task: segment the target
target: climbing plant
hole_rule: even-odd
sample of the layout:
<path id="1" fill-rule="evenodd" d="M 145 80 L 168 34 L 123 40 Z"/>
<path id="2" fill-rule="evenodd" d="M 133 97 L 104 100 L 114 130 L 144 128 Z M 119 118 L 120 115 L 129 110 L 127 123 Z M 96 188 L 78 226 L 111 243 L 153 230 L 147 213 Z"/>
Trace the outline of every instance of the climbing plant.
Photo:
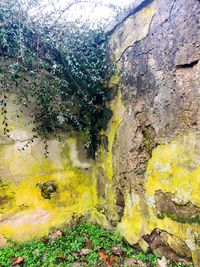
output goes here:
<path id="1" fill-rule="evenodd" d="M 51 25 L 34 19 L 31 19 L 28 10 L 23 8 L 23 1 L 3 0 L 0 6 L 0 58 L 1 62 L 0 73 L 0 91 L 1 89 L 0 102 L 3 116 L 4 134 L 9 138 L 9 120 L 7 114 L 7 106 L 10 96 L 14 94 L 14 100 L 19 108 L 16 112 L 16 116 L 25 111 L 29 113 L 30 123 L 34 133 L 33 138 L 25 145 L 28 146 L 36 138 L 41 137 L 45 144 L 45 154 L 48 154 L 47 140 L 51 135 L 59 139 L 62 133 L 73 131 L 83 132 L 87 139 L 85 146 L 89 154 L 93 156 L 100 141 L 100 131 L 106 128 L 108 122 L 112 115 L 112 111 L 108 107 L 108 103 L 112 98 L 114 90 L 108 89 L 108 83 L 110 76 L 114 73 L 114 68 L 109 59 L 108 52 L 108 41 L 103 31 L 99 28 L 93 29 L 84 24 L 69 21 Z M 37 5 L 38 1 L 32 1 L 32 5 Z M 51 22 L 51 15 L 47 20 Z"/>

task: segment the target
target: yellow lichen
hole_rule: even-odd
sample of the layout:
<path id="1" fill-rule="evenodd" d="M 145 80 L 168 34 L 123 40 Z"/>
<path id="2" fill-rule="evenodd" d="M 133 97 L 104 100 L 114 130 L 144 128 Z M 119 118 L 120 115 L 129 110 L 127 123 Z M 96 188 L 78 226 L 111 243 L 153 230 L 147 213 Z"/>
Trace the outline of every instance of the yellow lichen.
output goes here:
<path id="1" fill-rule="evenodd" d="M 107 131 L 105 133 L 108 138 L 108 151 L 106 152 L 107 151 L 101 152 L 104 154 L 102 163 L 104 163 L 104 167 L 107 178 L 112 179 L 113 175 L 113 154 L 112 152 L 115 139 L 117 132 L 117 130 L 123 118 L 123 114 L 125 110 L 121 100 L 121 91 L 118 91 L 118 93 L 115 99 L 112 101 L 111 106 L 112 112 L 113 110 L 113 115 L 109 123 Z"/>
<path id="2" fill-rule="evenodd" d="M 178 222 L 166 217 L 162 219 L 158 218 L 157 213 L 155 199 L 155 193 L 157 189 L 172 194 L 174 203 L 185 205 L 189 201 L 195 206 L 200 207 L 200 197 L 199 193 L 200 183 L 200 163 L 199 158 L 200 152 L 200 148 L 199 144 L 200 140 L 199 135 L 195 133 L 190 133 L 179 137 L 174 141 L 168 144 L 159 146 L 153 150 L 152 158 L 149 161 L 146 174 L 145 195 L 140 197 L 136 192 L 132 191 L 132 197 L 130 197 L 129 192 L 127 192 L 125 212 L 122 220 L 118 225 L 118 229 L 130 243 L 137 243 L 143 235 L 151 233 L 154 229 L 158 228 L 171 234 L 171 235 L 179 238 L 185 242 L 191 250 L 194 263 L 199 263 L 199 245 L 196 241 L 199 235 L 200 227 L 199 223 L 188 224 L 187 222 L 183 223 Z"/>
<path id="3" fill-rule="evenodd" d="M 126 198 L 125 202 L 126 204 L 124 212 L 124 215 L 121 222 L 117 224 L 117 228 L 121 234 L 125 237 L 130 244 L 134 244 L 138 242 L 140 239 L 142 235 L 143 226 L 145 223 L 143 220 L 143 207 L 142 207 L 139 195 L 138 195 L 133 192 L 127 192 L 126 194 Z"/>
<path id="4" fill-rule="evenodd" d="M 43 143 L 37 140 L 29 147 L 22 152 L 17 149 L 27 142 L 19 139 L 26 135 L 26 130 L 22 124 L 19 124 L 20 128 L 17 132 L 14 126 L 13 131 L 16 135 L 16 140 L 12 141 L 6 140 L 6 144 L 1 146 L 0 155 L 0 175 L 1 179 L 10 185 L 4 191 L 0 191 L 0 197 L 5 195 L 9 196 L 12 190 L 14 200 L 3 206 L 3 210 L 0 209 L 0 233 L 7 237 L 22 241 L 29 238 L 42 235 L 54 226 L 58 226 L 66 222 L 70 221 L 74 214 L 80 215 L 84 214 L 95 206 L 97 202 L 96 181 L 92 174 L 92 165 L 86 160 L 84 161 L 78 158 L 79 151 L 77 149 L 75 139 L 66 135 L 60 143 L 54 140 L 49 140 L 49 158 L 45 159 L 43 151 Z M 53 181 L 57 187 L 57 191 L 51 194 L 51 199 L 46 199 L 42 196 L 40 187 L 37 184 Z M 0 140 L 4 139 L 0 136 Z"/>
<path id="5" fill-rule="evenodd" d="M 22 152 L 19 151 L 26 143 L 28 139 L 32 136 L 31 130 L 24 125 L 27 123 L 26 117 L 21 117 L 10 126 L 12 140 L 5 139 L 1 133 L 3 128 L 0 129 L 0 139 L 6 143 L 0 147 L 0 176 L 5 181 L 9 182 L 10 187 L 6 189 L 6 195 L 10 194 L 10 189 L 14 194 L 14 199 L 11 206 L 11 201 L 5 206 L 3 211 L 0 216 L 0 233 L 7 237 L 17 240 L 23 241 L 35 236 L 40 236 L 47 232 L 52 227 L 58 226 L 70 221 L 76 213 L 77 216 L 91 213 L 91 219 L 106 227 L 109 225 L 105 216 L 97 211 L 96 208 L 98 201 L 96 185 L 96 178 L 98 174 L 99 166 L 103 167 L 106 176 L 110 181 L 113 175 L 112 156 L 112 149 L 117 129 L 121 120 L 123 108 L 121 101 L 121 93 L 112 101 L 111 106 L 113 112 L 113 116 L 105 133 L 108 137 L 108 153 L 101 148 L 102 155 L 98 164 L 91 160 L 87 160 L 83 151 L 84 136 L 79 135 L 75 133 L 63 136 L 61 143 L 53 139 L 48 142 L 49 156 L 46 160 L 43 153 L 43 144 L 40 140 L 36 140 L 27 148 Z M 108 211 L 114 214 L 113 205 L 115 201 L 115 197 L 111 182 L 106 184 L 106 199 Z M 56 186 L 56 192 L 51 193 L 50 199 L 45 199 L 41 192 L 40 185 L 49 182 L 53 182 Z M 15 112 L 15 108 L 12 103 L 8 107 L 10 117 Z"/>
<path id="6" fill-rule="evenodd" d="M 121 99 L 122 95 L 121 96 L 121 91 L 119 90 L 117 95 L 113 101 L 111 103 L 111 108 L 113 112 L 113 115 L 108 125 L 108 129 L 107 130 L 104 134 L 107 136 L 108 140 L 108 146 L 107 151 L 102 147 L 101 146 L 100 153 L 99 164 L 104 171 L 105 175 L 107 179 L 105 189 L 105 191 L 106 207 L 110 214 L 109 213 L 109 217 L 112 221 L 117 219 L 116 209 L 115 211 L 114 205 L 116 201 L 116 195 L 114 190 L 113 189 L 113 183 L 111 179 L 113 178 L 113 148 L 117 132 L 117 130 L 120 124 L 123 119 L 123 115 L 125 110 Z"/>

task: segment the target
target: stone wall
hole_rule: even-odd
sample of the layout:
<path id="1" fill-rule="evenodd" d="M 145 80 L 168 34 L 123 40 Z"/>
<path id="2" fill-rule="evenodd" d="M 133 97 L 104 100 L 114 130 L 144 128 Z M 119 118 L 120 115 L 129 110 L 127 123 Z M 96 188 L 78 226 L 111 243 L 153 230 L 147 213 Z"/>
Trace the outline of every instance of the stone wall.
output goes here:
<path id="1" fill-rule="evenodd" d="M 3 125 L 0 126 L 0 232 L 3 236 L 22 241 L 38 235 L 43 235 L 52 227 L 59 226 L 70 221 L 73 216 L 80 216 L 92 209 L 97 201 L 96 186 L 96 181 L 93 175 L 94 164 L 91 160 L 87 160 L 84 154 L 83 143 L 83 137 L 74 133 L 70 135 L 63 135 L 61 142 L 53 139 L 48 141 L 49 155 L 47 159 L 44 155 L 44 142 L 39 138 L 34 140 L 33 144 L 29 142 L 33 136 L 32 128 L 28 124 L 28 118 L 25 113 L 16 119 L 16 112 L 18 108 L 13 101 L 15 96 L 9 95 L 9 102 L 7 106 L 9 121 L 10 138 L 6 138 L 3 133 Z"/>
<path id="2" fill-rule="evenodd" d="M 115 193 L 112 186 L 113 168 L 113 160 L 112 149 L 115 139 L 116 132 L 122 118 L 123 110 L 123 106 L 121 102 L 121 93 L 119 92 L 110 104 L 113 111 L 113 115 L 106 131 L 102 133 L 102 145 L 97 153 L 97 160 L 87 159 L 84 148 L 85 138 L 83 134 L 72 132 L 68 134 L 63 134 L 60 141 L 53 139 L 48 140 L 48 158 L 45 157 L 44 141 L 40 138 L 34 139 L 34 142 L 30 142 L 34 134 L 32 127 L 29 123 L 29 118 L 27 112 L 25 111 L 17 117 L 19 108 L 15 103 L 15 95 L 9 95 L 9 100 L 7 106 L 8 127 L 10 138 L 4 136 L 4 125 L 0 124 L 0 246 L 5 244 L 7 238 L 23 241 L 46 234 L 53 227 L 58 227 L 64 225 L 72 225 L 80 220 L 92 221 L 108 228 L 112 227 L 109 221 L 116 220 L 117 214 L 115 210 Z M 1 114 L 0 121 L 3 121 L 3 115 Z M 116 82 L 114 78 L 112 82 Z"/>
<path id="3" fill-rule="evenodd" d="M 117 228 L 131 244 L 139 243 L 143 249 L 149 249 L 173 259 L 178 259 L 187 262 L 193 260 L 197 267 L 200 262 L 200 244 L 199 240 L 200 234 L 200 200 L 199 196 L 200 182 L 200 118 L 199 114 L 200 92 L 200 2 L 196 0 L 189 1 L 185 0 L 156 0 L 154 1 L 143 1 L 131 14 L 115 27 L 111 35 L 110 44 L 114 59 L 118 63 L 122 78 L 120 84 L 123 103 L 126 109 L 123 116 L 123 121 L 118 128 L 116 140 L 113 152 L 114 157 L 113 161 L 114 169 L 113 186 L 116 192 L 116 209 L 118 216 Z"/>
<path id="4" fill-rule="evenodd" d="M 117 62 L 121 78 L 119 83 L 119 76 L 113 77 L 110 82 L 119 85 L 119 92 L 111 104 L 113 115 L 106 132 L 102 132 L 102 144 L 97 154 L 96 161 L 86 159 L 83 147 L 84 136 L 73 133 L 63 136 L 60 143 L 53 139 L 49 140 L 49 157 L 45 159 L 43 143 L 39 138 L 22 152 L 18 151 L 29 141 L 33 134 L 27 123 L 26 115 L 9 124 L 11 139 L 6 139 L 3 134 L 3 125 L 0 129 L 0 243 L 4 242 L 3 236 L 22 241 L 45 233 L 52 227 L 59 226 L 81 217 L 94 221 L 106 227 L 112 227 L 118 230 L 131 244 L 139 246 L 144 250 L 151 250 L 170 259 L 181 260 L 186 263 L 193 261 L 196 267 L 200 264 L 200 137 L 199 133 L 200 125 L 199 109 L 200 99 L 200 2 L 196 0 L 146 0 L 138 2 L 124 19 L 110 31 L 110 46 L 114 61 Z M 17 108 L 11 101 L 8 106 L 8 115 L 11 119 Z"/>

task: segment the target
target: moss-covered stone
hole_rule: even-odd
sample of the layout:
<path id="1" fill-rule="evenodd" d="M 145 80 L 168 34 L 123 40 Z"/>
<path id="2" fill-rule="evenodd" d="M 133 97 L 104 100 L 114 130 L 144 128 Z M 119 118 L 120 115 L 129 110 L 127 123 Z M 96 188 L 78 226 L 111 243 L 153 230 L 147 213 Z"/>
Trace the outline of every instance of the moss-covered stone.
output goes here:
<path id="1" fill-rule="evenodd" d="M 0 178 L 0 214 L 5 214 L 8 209 L 12 209 L 12 207 L 14 203 L 15 197 L 15 193 L 12 187 L 13 186 L 9 186 L 9 183 Z"/>
<path id="2" fill-rule="evenodd" d="M 149 160 L 146 173 L 145 192 L 143 196 L 133 188 L 131 192 L 127 190 L 125 197 L 125 205 L 124 214 L 121 220 L 118 224 L 117 228 L 132 245 L 138 243 L 142 236 L 150 234 L 155 229 L 159 229 L 172 235 L 177 237 L 187 245 L 191 251 L 194 262 L 198 262 L 199 252 L 199 246 L 196 241 L 196 237 L 200 230 L 200 215 L 199 217 L 200 201 L 199 191 L 200 183 L 200 164 L 199 160 L 200 150 L 199 144 L 200 138 L 197 133 L 191 133 L 179 137 L 171 143 L 164 145 L 160 145 L 153 150 L 151 159 Z"/>
<path id="3" fill-rule="evenodd" d="M 51 194 L 55 192 L 57 192 L 57 187 L 55 183 L 53 182 L 55 181 L 46 181 L 48 182 L 43 182 L 45 183 L 41 182 L 36 185 L 40 188 L 42 197 L 44 197 L 46 199 L 51 199 Z"/>
<path id="4" fill-rule="evenodd" d="M 163 213 L 158 213 L 157 216 L 159 219 L 165 219 L 163 218 L 167 217 L 177 222 L 183 223 L 186 224 L 199 224 L 200 226 L 200 214 L 197 215 L 193 217 L 189 218 L 183 217 L 173 214 L 169 212 L 161 212 Z"/>

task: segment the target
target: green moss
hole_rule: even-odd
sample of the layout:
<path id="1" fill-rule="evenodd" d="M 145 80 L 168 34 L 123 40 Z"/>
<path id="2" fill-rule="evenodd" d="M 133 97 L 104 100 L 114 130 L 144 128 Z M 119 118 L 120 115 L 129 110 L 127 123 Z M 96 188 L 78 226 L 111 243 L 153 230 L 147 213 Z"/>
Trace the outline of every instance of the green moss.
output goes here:
<path id="1" fill-rule="evenodd" d="M 161 144 L 155 141 L 155 136 L 154 129 L 150 126 L 147 127 L 144 127 L 142 131 L 143 141 L 144 146 L 149 156 L 149 159 L 152 155 L 152 150 L 159 145 Z"/>
<path id="2" fill-rule="evenodd" d="M 142 131 L 143 138 L 143 142 L 146 150 L 150 157 L 151 157 L 152 152 L 153 148 L 152 142 L 152 138 L 149 133 L 147 129 L 148 128 L 144 128 Z"/>
<path id="3" fill-rule="evenodd" d="M 157 214 L 157 217 L 160 219 L 165 219 L 163 218 L 167 217 L 173 220 L 181 223 L 190 224 L 199 224 L 200 226 L 200 214 L 197 215 L 193 217 L 188 217 L 188 218 L 176 215 L 166 211 L 167 212 L 162 212 Z"/>

